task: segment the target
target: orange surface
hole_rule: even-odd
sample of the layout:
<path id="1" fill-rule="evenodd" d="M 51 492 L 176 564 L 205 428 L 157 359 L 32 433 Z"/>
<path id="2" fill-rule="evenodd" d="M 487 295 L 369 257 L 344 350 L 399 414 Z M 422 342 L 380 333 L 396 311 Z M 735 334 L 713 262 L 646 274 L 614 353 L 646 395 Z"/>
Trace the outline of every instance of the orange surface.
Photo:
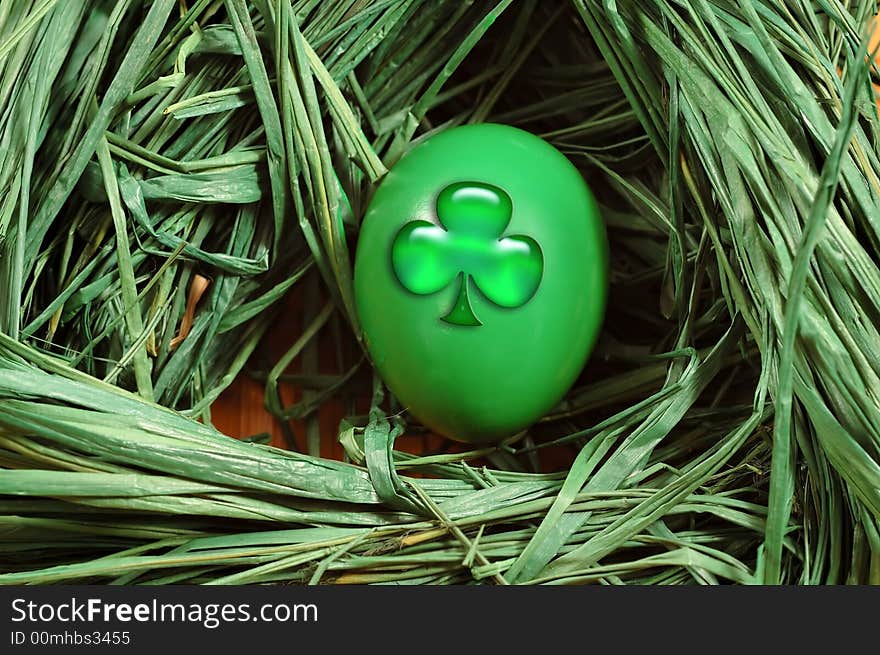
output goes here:
<path id="1" fill-rule="evenodd" d="M 283 448 L 287 446 L 282 425 L 264 406 L 264 381 L 253 379 L 246 371 L 248 366 L 211 406 L 212 421 L 217 428 L 228 435 L 239 438 L 265 433 L 270 435 L 272 445 Z M 302 290 L 299 284 L 288 296 L 282 313 L 273 329 L 264 338 L 264 346 L 271 366 L 291 347 L 304 330 Z M 340 422 L 350 412 L 340 399 L 332 398 L 319 409 L 318 420 L 321 437 L 321 457 L 341 460 L 345 452 L 336 439 Z M 444 444 L 445 440 L 435 435 L 403 435 L 395 444 L 398 449 L 416 453 L 433 452 Z M 340 374 L 327 324 L 319 335 L 318 374 Z M 303 390 L 290 382 L 281 382 L 279 386 L 283 404 L 287 406 L 302 399 Z M 367 414 L 370 402 L 370 379 L 364 379 L 357 388 L 363 388 L 364 394 L 357 400 L 356 413 Z M 305 421 L 292 419 L 289 423 L 301 451 L 306 449 Z M 302 373 L 303 356 L 299 355 L 289 366 L 286 374 Z M 369 375 L 366 363 L 362 374 Z"/>

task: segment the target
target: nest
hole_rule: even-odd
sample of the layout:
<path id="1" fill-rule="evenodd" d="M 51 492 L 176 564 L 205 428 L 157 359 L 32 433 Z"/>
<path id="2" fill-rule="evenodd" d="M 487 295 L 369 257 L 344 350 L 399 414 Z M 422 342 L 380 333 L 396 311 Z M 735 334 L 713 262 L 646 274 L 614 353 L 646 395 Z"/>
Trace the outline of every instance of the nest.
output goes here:
<path id="1" fill-rule="evenodd" d="M 0 583 L 407 583 L 804 584 L 880 582 L 880 160 L 868 37 L 875 1 L 575 0 L 571 3 L 248 0 L 38 2 L 25 0 L 0 11 Z M 565 400 L 525 434 L 498 447 L 471 450 L 446 443 L 416 454 L 394 447 L 397 437 L 421 428 L 386 392 L 364 356 L 352 311 L 352 254 L 366 203 L 387 170 L 418 140 L 456 125 L 490 121 L 520 126 L 552 142 L 581 170 L 599 199 L 611 242 L 611 288 L 604 330 L 590 362 Z M 247 374 L 265 384 L 266 404 L 288 432 L 286 448 L 225 436 L 212 426 L 210 407 L 235 378 Z M 272 356 L 265 339 L 291 293 L 300 294 L 301 333 Z M 302 399 L 286 405 L 278 390 L 296 361 Z M 323 429 L 317 417 L 328 402 L 346 408 L 338 429 Z M 344 459 L 320 458 L 320 446 L 339 440 Z M 319 342 L 333 365 L 318 367 Z"/>

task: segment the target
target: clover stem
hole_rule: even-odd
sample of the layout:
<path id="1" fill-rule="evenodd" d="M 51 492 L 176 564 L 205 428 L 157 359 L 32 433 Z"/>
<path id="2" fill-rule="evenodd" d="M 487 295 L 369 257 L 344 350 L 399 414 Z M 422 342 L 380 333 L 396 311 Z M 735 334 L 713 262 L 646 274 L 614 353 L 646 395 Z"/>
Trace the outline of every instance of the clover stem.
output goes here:
<path id="1" fill-rule="evenodd" d="M 471 277 L 463 271 L 460 275 L 459 291 L 454 306 L 441 320 L 451 324 L 465 326 L 479 326 L 483 325 L 475 315 L 471 307 L 468 294 L 469 278 Z"/>

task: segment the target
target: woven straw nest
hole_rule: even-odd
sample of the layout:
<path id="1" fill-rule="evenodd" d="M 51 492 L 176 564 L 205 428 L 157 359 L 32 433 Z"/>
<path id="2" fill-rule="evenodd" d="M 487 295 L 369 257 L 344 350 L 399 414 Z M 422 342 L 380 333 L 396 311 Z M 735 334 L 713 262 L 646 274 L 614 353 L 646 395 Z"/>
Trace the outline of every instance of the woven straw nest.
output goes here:
<path id="1" fill-rule="evenodd" d="M 651 0 L 462 3 L 413 0 L 207 0 L 138 2 L 23 0 L 0 9 L 0 583 L 110 582 L 151 583 L 391 582 L 396 583 L 880 583 L 880 159 L 868 37 L 875 1 Z M 393 449 L 396 436 L 420 428 L 375 380 L 351 321 L 351 254 L 365 205 L 383 173 L 419 139 L 458 124 L 486 121 L 514 124 L 547 138 L 581 169 L 600 199 L 611 242 L 612 286 L 604 332 L 587 368 L 564 402 L 518 440 L 478 452 L 446 447 L 415 455 Z M 304 418 L 307 433 L 290 435 L 302 452 L 224 436 L 212 427 L 210 406 L 237 376 L 249 374 L 265 382 L 267 404 L 282 423 Z M 266 358 L 264 340 L 291 291 L 302 290 L 302 333 L 280 357 Z M 296 369 L 305 394 L 294 406 L 282 403 L 278 384 L 319 340 L 330 345 L 334 367 Z M 338 430 L 316 430 L 318 413 L 330 401 L 347 408 Z M 346 462 L 306 454 L 339 438 Z"/>

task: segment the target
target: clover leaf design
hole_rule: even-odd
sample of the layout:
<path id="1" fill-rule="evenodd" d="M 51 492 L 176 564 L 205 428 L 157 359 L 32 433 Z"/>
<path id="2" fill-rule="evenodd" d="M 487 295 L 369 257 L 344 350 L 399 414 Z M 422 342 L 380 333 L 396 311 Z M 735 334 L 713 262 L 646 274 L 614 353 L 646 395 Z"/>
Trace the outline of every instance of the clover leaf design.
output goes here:
<path id="1" fill-rule="evenodd" d="M 425 295 L 437 293 L 457 279 L 458 291 L 455 303 L 442 320 L 450 324 L 462 326 L 478 326 L 483 325 L 472 309 L 469 290 L 471 283 L 490 301 L 499 307 L 514 308 L 522 306 L 534 296 L 542 279 L 544 262 L 540 245 L 531 237 L 520 235 L 502 236 L 511 219 L 513 207 L 510 196 L 499 187 L 479 182 L 458 182 L 445 187 L 438 196 L 435 208 L 440 225 L 424 220 L 412 220 L 400 229 L 392 245 L 392 267 L 401 285 L 412 293 Z"/>

